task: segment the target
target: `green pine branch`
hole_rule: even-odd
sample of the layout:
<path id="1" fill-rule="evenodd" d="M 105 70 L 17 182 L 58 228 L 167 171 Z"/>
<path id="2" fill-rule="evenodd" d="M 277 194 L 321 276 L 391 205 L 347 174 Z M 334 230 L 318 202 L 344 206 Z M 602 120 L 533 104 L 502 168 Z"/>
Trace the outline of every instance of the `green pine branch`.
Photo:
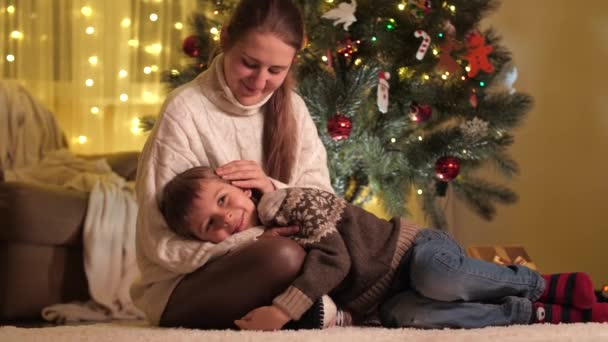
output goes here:
<path id="1" fill-rule="evenodd" d="M 518 162 L 509 155 L 509 148 L 514 142 L 513 130 L 521 125 L 534 102 L 528 94 L 508 89 L 504 80 L 513 67 L 512 55 L 493 27 L 482 31 L 479 26 L 480 21 L 499 6 L 499 0 L 430 0 L 431 10 L 421 16 L 413 12 L 409 1 L 403 2 L 409 6 L 402 10 L 394 0 L 357 0 L 356 20 L 348 31 L 321 16 L 341 3 L 351 1 L 296 0 L 304 12 L 308 45 L 298 53 L 294 73 L 298 83 L 297 90 L 306 103 L 326 150 L 332 185 L 338 194 L 359 206 L 375 196 L 390 215 L 408 215 L 407 202 L 411 193 L 416 192 L 426 217 L 435 227 L 447 228 L 447 220 L 437 200 L 451 186 L 455 195 L 484 219 L 491 219 L 496 214 L 496 205 L 513 204 L 518 196 L 509 188 L 481 179 L 476 171 L 487 165 L 493 165 L 505 178 L 511 178 L 519 172 Z M 186 58 L 183 65 L 174 67 L 180 72 L 166 72 L 164 80 L 171 89 L 193 78 L 204 69 L 217 49 L 217 43 L 208 33 L 210 27 L 219 27 L 237 0 L 199 0 L 200 11 L 191 20 L 193 34 L 202 39 L 198 58 Z M 467 76 L 467 35 L 473 31 L 480 32 L 493 50 L 487 57 L 495 70 L 490 73 L 481 71 L 473 77 Z M 438 159 L 446 156 L 457 157 L 460 164 L 460 173 L 457 178 L 446 183 L 437 179 L 435 167 Z M 380 71 L 391 73 L 388 113 L 380 113 L 375 99 Z M 339 114 L 351 120 L 352 130 L 346 139 L 334 140 L 327 124 Z M 451 38 L 454 43 L 450 57 L 457 63 L 458 69 L 447 76 L 439 65 L 441 50 Z M 431 36 L 431 45 L 422 61 L 415 57 L 422 41 L 413 34 L 421 28 Z M 430 107 L 431 114 L 427 121 L 412 121 L 410 112 L 415 104 Z M 446 23 L 451 23 L 456 31 L 450 38 Z M 344 52 L 349 43 L 353 48 L 352 53 L 345 57 Z"/>

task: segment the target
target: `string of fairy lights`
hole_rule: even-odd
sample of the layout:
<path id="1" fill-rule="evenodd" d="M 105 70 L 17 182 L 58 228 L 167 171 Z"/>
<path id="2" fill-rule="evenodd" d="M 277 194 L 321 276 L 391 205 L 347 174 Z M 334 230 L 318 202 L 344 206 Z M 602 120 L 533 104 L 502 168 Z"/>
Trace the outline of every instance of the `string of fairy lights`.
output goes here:
<path id="1" fill-rule="evenodd" d="M 80 15 L 84 20 L 77 21 L 83 25 L 81 29 L 92 39 L 96 39 L 97 29 L 93 23 L 96 12 L 94 6 L 86 5 L 73 15 Z M 159 56 L 163 48 L 162 44 L 157 42 L 141 46 L 139 38 L 131 38 L 123 43 L 134 49 L 141 49 L 151 56 Z M 126 89 L 131 73 L 140 72 L 147 75 L 159 72 L 159 66 L 153 63 L 144 67 L 138 71 L 129 70 L 128 66 L 121 68 L 116 75 L 117 79 L 127 81 L 122 83 Z M 135 136 L 142 133 L 142 127 L 139 115 L 133 115 L 130 126 L 130 130 Z M 348 42 L 344 48 L 337 50 L 347 58 L 355 52 L 360 41 Z M 448 71 L 441 71 L 441 75 L 432 75 L 425 73 L 418 75 L 423 81 L 429 81 L 437 76 L 447 82 L 453 74 Z M 156 93 L 143 90 L 139 97 L 146 103 L 155 103 L 159 101 L 159 97 Z M 94 75 L 96 66 L 102 62 L 97 54 L 93 53 L 86 58 L 90 68 L 90 74 Z M 398 68 L 398 76 L 402 79 L 416 77 L 415 71 L 406 66 Z M 221 0 L 216 0 L 213 15 L 218 16 L 225 14 L 226 8 Z M 90 115 L 103 115 L 103 104 L 92 104 L 89 108 Z M 121 29 L 130 29 L 135 19 L 126 17 L 118 21 Z M 24 41 L 25 33 L 15 28 L 10 34 L 10 38 L 16 41 Z M 132 95 L 126 90 L 119 93 L 117 100 L 121 103 L 128 103 Z M 214 41 L 219 40 L 221 26 L 210 27 L 209 33 Z M 95 87 L 97 80 L 93 75 L 84 79 L 83 85 L 87 88 Z M 2 10 L 9 15 L 18 15 L 19 8 L 14 5 L 8 5 Z M 150 10 L 146 19 L 156 24 L 159 20 L 159 14 Z M 409 9 L 407 0 L 400 0 L 396 5 L 401 12 Z M 85 135 L 79 135 L 74 138 L 74 142 L 81 144 L 87 143 L 90 139 Z M 16 54 L 8 51 L 5 57 L 6 61 L 14 64 L 17 60 Z M 439 58 L 441 50 L 434 41 L 430 50 L 435 57 Z M 386 30 L 391 31 L 395 25 L 395 19 L 389 18 L 386 22 Z M 173 29 L 181 31 L 186 26 L 180 21 L 172 23 Z M 442 6 L 449 9 L 452 13 L 456 15 L 456 7 L 445 1 Z M 331 63 L 330 57 L 323 55 L 320 60 L 325 63 Z M 364 61 L 359 57 L 353 62 L 357 65 L 361 65 Z M 462 74 L 458 76 L 463 81 L 467 81 L 467 76 Z M 334 4 L 335 0 L 324 0 L 329 4 Z M 373 43 L 378 37 L 368 37 Z M 457 64 L 463 64 L 462 60 L 458 59 Z M 175 68 L 172 74 L 180 73 Z M 484 83 L 480 81 L 479 86 L 484 87 Z M 468 72 L 470 70 L 467 65 L 464 69 Z M 154 0 L 159 3 L 164 0 Z M 439 33 L 441 39 L 444 33 Z"/>
<path id="2" fill-rule="evenodd" d="M 346 46 L 338 50 L 344 57 L 348 57 L 356 51 L 356 46 L 362 42 L 358 40 L 354 42 L 346 42 Z M 405 66 L 398 69 L 398 74 L 401 79 L 410 78 L 414 76 L 414 71 Z M 213 12 L 215 16 L 221 15 L 226 8 L 223 4 L 223 0 L 216 0 Z M 449 10 L 453 16 L 457 14 L 457 7 L 444 0 L 442 7 Z M 400 11 L 408 11 L 408 0 L 399 0 L 396 5 Z M 396 22 L 394 18 L 389 18 L 386 22 L 385 26 L 387 31 L 391 31 L 395 28 Z M 210 32 L 214 41 L 219 40 L 220 27 L 211 27 Z M 441 48 L 433 42 L 431 52 L 438 59 L 441 54 Z M 453 74 L 448 71 L 443 71 L 437 76 L 447 82 Z M 434 75 L 423 73 L 418 76 L 424 81 L 428 81 L 432 79 Z M 319 58 L 325 63 L 331 63 L 331 57 L 324 55 Z M 357 58 L 354 62 L 355 65 L 360 65 L 364 62 L 362 58 Z M 467 81 L 467 75 L 459 75 L 460 81 Z M 325 0 L 325 3 L 332 4 L 337 1 L 331 0 Z M 444 32 L 438 33 L 438 38 L 444 38 Z M 373 42 L 376 42 L 378 38 L 373 36 L 369 39 Z M 478 86 L 484 87 L 486 82 L 480 81 Z M 465 65 L 464 70 L 470 72 L 470 67 Z M 459 58 L 456 62 L 460 65 L 464 62 Z M 177 73 L 177 70 L 172 70 L 172 72 Z M 309 41 L 308 45 L 312 44 Z"/>
<path id="3" fill-rule="evenodd" d="M 120 61 L 126 65 L 119 67 L 115 76 L 119 86 L 122 90 L 118 92 L 116 101 L 119 103 L 128 104 L 136 99 L 148 104 L 159 103 L 159 96 L 156 92 L 144 89 L 140 94 L 130 94 L 128 90 L 130 83 L 135 82 L 134 73 L 140 72 L 146 75 L 150 75 L 160 71 L 157 63 L 150 63 L 139 70 L 133 70 L 128 66 L 129 60 Z M 10 40 L 15 43 L 8 45 L 4 58 L 10 67 L 19 63 L 19 50 L 22 44 L 34 42 L 23 29 L 18 28 L 20 11 L 27 11 L 16 2 L 0 9 L 5 16 L 12 16 L 14 20 L 6 21 L 16 26 L 10 30 Z M 98 31 L 106 29 L 95 26 L 99 21 L 96 17 L 104 14 L 96 10 L 95 6 L 88 4 L 73 12 L 73 16 L 80 16 L 72 22 L 76 23 L 74 30 L 83 30 L 85 36 L 93 40 L 99 39 Z M 100 86 L 101 82 L 106 81 L 109 74 L 105 73 L 102 81 L 96 70 L 103 62 L 99 51 L 94 51 L 85 54 L 87 68 L 85 70 L 86 77 L 81 82 L 84 89 Z M 140 39 L 133 37 L 123 42 L 130 50 L 141 49 L 147 54 L 159 60 L 164 46 L 158 42 L 142 45 Z M 117 22 L 121 30 L 130 30 L 136 20 L 132 17 L 124 17 Z M 142 133 L 140 126 L 138 115 L 134 114 L 130 124 L 130 132 L 136 136 Z M 103 115 L 104 103 L 94 103 L 87 107 L 89 113 L 96 116 Z M 144 19 L 157 24 L 160 18 L 158 11 L 151 10 L 144 13 Z M 77 134 L 70 139 L 75 143 L 80 144 L 91 143 L 90 138 L 85 134 Z M 185 27 L 184 23 L 177 21 L 172 23 L 173 29 L 180 31 Z M 103 46 L 106 44 L 85 44 L 89 46 Z M 81 101 L 96 101 L 92 97 Z M 164 0 L 153 0 L 158 4 Z M 75 65 L 81 65 L 76 61 L 71 61 Z M 105 39 L 114 39 L 114 37 L 109 37 Z M 82 49 L 89 49 L 83 45 Z M 82 55 L 80 52 L 73 55 Z M 129 34 L 136 31 L 132 29 Z M 73 80 L 77 83 L 81 81 Z M 157 79 L 156 83 L 161 82 Z"/>
<path id="4" fill-rule="evenodd" d="M 456 81 L 468 81 L 467 74 L 472 70 L 461 57 L 451 61 L 456 67 L 449 70 L 439 68 L 436 73 L 423 72 L 416 75 L 415 68 L 404 66 L 397 69 L 399 80 L 412 79 L 417 76 L 421 82 L 430 82 L 441 81 L 445 82 Z M 361 43 L 361 39 L 368 39 L 373 43 L 377 42 L 379 38 L 374 35 L 366 38 L 360 37 L 356 40 L 352 41 L 348 39 L 337 46 L 336 52 L 346 58 L 356 57 L 353 63 L 358 66 L 364 63 L 364 60 L 356 54 L 358 47 Z M 446 51 L 452 46 L 440 45 L 433 39 L 433 41 L 429 48 L 434 58 L 441 59 L 448 55 L 450 51 Z M 399 0 L 396 5 L 399 11 L 411 11 L 411 1 L 403 0 Z M 439 32 L 437 41 L 444 41 L 454 33 L 449 31 L 454 27 L 445 26 L 445 32 Z M 442 4 L 443 9 L 453 16 L 457 14 L 457 7 L 445 1 Z M 388 18 L 385 22 L 385 29 L 389 32 L 394 30 L 397 24 L 395 18 Z M 331 53 L 329 50 L 326 54 L 319 56 L 322 62 L 326 64 L 331 68 L 332 60 Z M 217 0 L 215 3 L 216 8 L 213 12 L 214 15 L 221 14 L 223 5 L 221 0 Z M 218 27 L 213 27 L 210 32 L 213 40 L 217 40 L 219 31 Z M 423 189 L 416 189 L 416 195 L 423 195 Z M 422 135 L 419 135 L 414 138 L 421 142 L 424 139 Z M 478 84 L 479 87 L 484 87 L 485 83 L 481 80 Z M 325 0 L 326 3 L 333 4 L 335 0 Z M 419 121 L 418 116 L 412 116 L 412 120 Z M 397 139 L 392 137 L 391 142 L 396 143 Z M 309 41 L 306 46 L 311 47 L 312 43 Z M 475 98 L 475 89 L 471 95 Z M 452 163 L 448 163 L 448 167 L 453 167 Z M 466 149 L 463 153 L 467 153 Z"/>

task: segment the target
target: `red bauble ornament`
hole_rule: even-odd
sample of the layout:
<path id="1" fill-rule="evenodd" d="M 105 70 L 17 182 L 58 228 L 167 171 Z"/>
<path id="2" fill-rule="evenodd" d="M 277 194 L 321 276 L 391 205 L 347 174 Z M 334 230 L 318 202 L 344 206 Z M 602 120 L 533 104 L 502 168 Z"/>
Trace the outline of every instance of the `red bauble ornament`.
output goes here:
<path id="1" fill-rule="evenodd" d="M 460 168 L 460 162 L 458 158 L 449 156 L 445 156 L 438 159 L 435 165 L 436 177 L 443 181 L 450 181 L 454 179 L 458 176 Z"/>
<path id="2" fill-rule="evenodd" d="M 338 113 L 328 120 L 327 125 L 327 129 L 329 134 L 334 140 L 338 141 L 349 137 L 352 129 L 352 123 L 349 117 Z"/>
<path id="3" fill-rule="evenodd" d="M 192 35 L 184 39 L 182 47 L 185 54 L 186 53 L 188 56 L 193 57 L 198 57 L 200 53 L 199 48 L 200 43 L 198 37 L 194 35 Z"/>
<path id="4" fill-rule="evenodd" d="M 410 106 L 410 111 L 409 116 L 412 121 L 419 122 L 424 122 L 428 120 L 431 116 L 432 114 L 432 108 L 428 105 L 420 105 L 414 101 L 413 100 Z"/>

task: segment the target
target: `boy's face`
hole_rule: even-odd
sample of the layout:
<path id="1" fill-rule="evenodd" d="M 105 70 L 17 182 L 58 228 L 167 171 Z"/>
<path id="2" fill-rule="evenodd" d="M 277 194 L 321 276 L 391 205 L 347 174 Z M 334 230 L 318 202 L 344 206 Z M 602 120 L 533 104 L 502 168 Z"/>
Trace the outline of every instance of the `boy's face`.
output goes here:
<path id="1" fill-rule="evenodd" d="M 251 198 L 251 191 L 241 189 L 232 185 L 216 180 L 201 180 L 201 190 L 198 191 L 198 196 L 193 201 L 189 220 L 191 232 L 201 240 L 218 243 L 232 235 L 255 226 L 259 225 L 256 207 Z"/>

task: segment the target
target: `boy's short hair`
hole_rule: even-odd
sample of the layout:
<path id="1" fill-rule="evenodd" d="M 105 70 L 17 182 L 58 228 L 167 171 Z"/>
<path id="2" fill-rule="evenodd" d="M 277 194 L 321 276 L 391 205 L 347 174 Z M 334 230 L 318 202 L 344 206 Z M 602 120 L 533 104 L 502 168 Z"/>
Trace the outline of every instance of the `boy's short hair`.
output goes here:
<path id="1" fill-rule="evenodd" d="M 180 236 L 191 238 L 196 238 L 189 228 L 189 219 L 192 208 L 192 204 L 201 189 L 200 180 L 218 181 L 230 183 L 217 175 L 212 168 L 205 166 L 198 166 L 189 169 L 177 175 L 166 184 L 163 190 L 159 207 L 170 229 Z"/>

